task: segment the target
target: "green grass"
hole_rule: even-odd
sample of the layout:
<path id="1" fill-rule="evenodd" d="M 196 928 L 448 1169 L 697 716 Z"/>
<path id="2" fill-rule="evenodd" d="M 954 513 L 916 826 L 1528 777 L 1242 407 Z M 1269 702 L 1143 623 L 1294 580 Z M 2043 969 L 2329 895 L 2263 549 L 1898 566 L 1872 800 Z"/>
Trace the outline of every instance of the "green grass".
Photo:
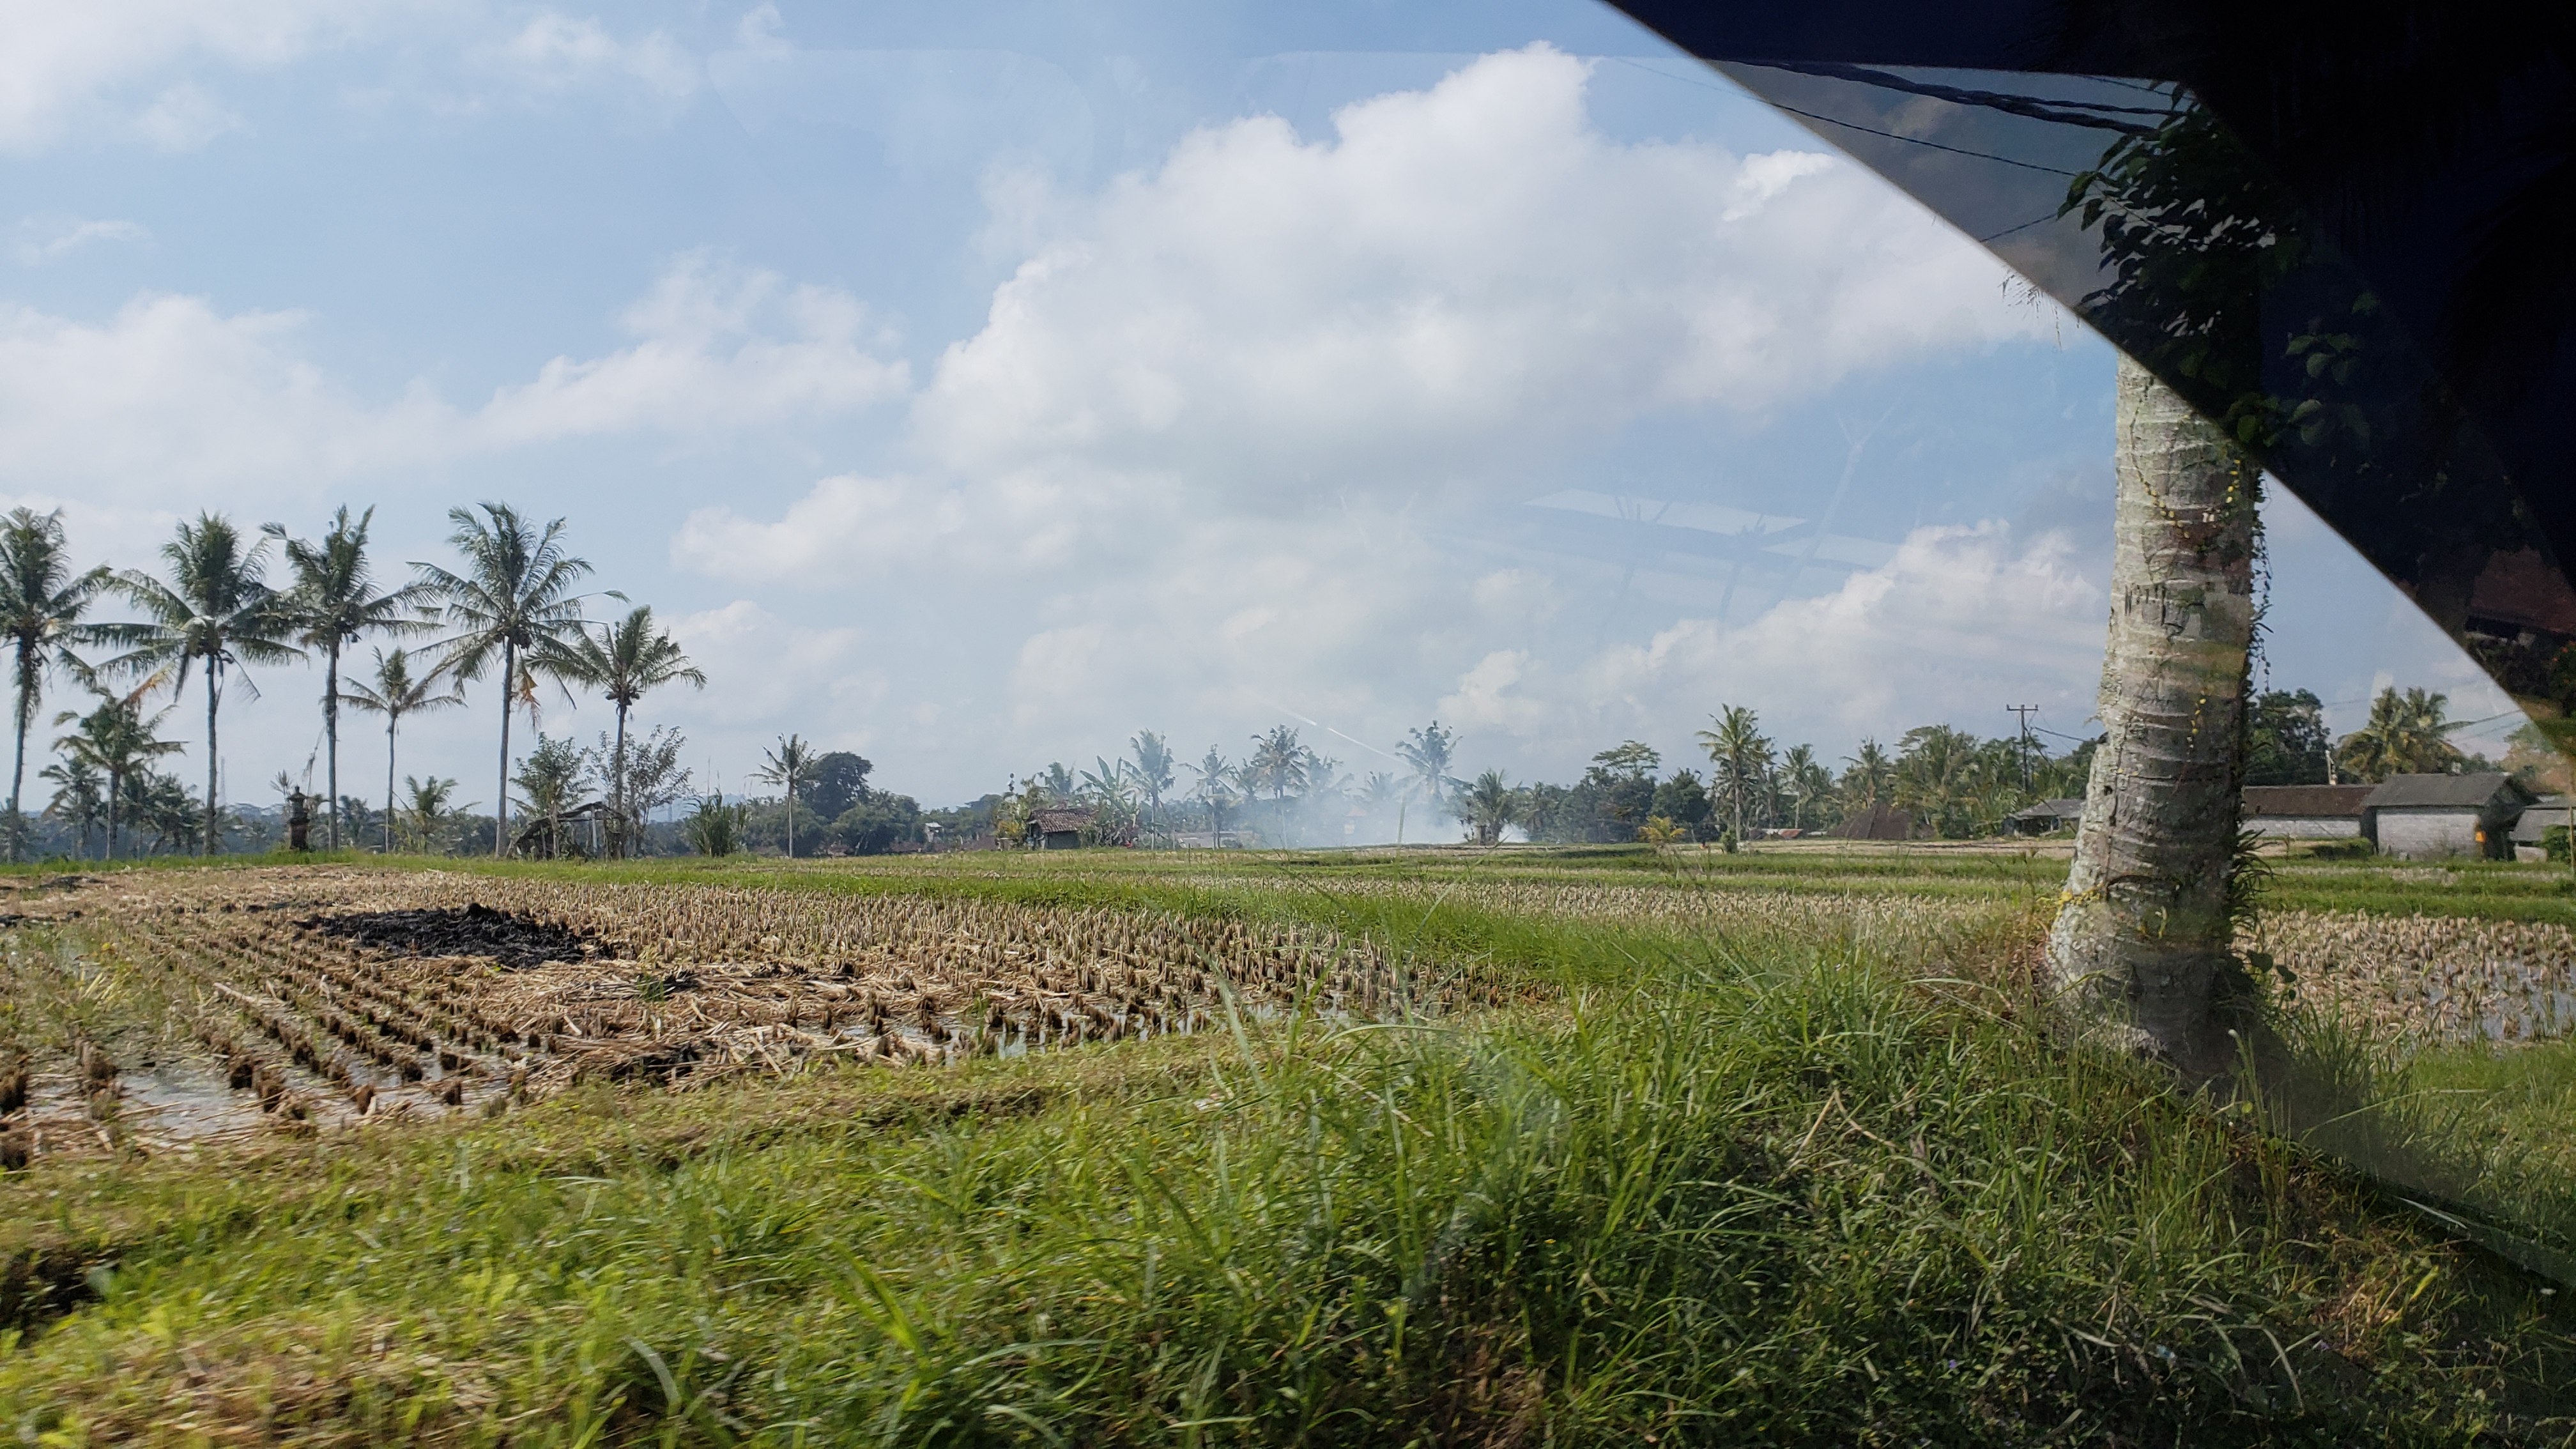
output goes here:
<path id="1" fill-rule="evenodd" d="M 581 871 L 585 878 L 825 890 L 934 890 L 1313 919 L 1523 973 L 1541 993 L 1526 1008 L 1478 1019 L 1354 1028 L 1310 1021 L 920 1073 L 844 1070 L 674 1094 L 592 1089 L 504 1118 L 94 1166 L 52 1165 L 0 1180 L 0 1230 L 19 1327 L 0 1359 L 0 1421 L 60 1444 L 120 1440 L 583 1443 L 2568 1444 L 2576 1360 L 2564 1301 L 2326 1160 L 2175 1095 L 2144 1070 L 2053 1046 L 2011 983 L 2028 947 L 2026 869 L 2004 862 L 1856 861 L 1856 880 L 1937 879 L 1993 911 L 1914 943 L 1755 931 L 1720 941 L 1351 890 L 1366 878 L 1655 879 L 1670 872 L 1642 851 L 1488 857 L 983 857 L 807 866 L 659 863 Z M 2563 1052 L 2502 1083 L 2482 1054 L 2428 1062 L 2417 1084 L 2517 1089 L 2542 1136 L 2576 1072 Z M 1778 889 L 1787 866 L 1723 864 L 1692 889 Z"/>

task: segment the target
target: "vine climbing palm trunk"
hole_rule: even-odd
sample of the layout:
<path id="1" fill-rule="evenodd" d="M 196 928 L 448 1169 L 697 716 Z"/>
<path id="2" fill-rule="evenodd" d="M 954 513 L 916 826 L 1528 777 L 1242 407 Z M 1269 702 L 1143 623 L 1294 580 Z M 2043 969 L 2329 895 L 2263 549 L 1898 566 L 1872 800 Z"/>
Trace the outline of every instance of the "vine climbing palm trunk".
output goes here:
<path id="1" fill-rule="evenodd" d="M 2231 958 L 2230 880 L 2239 816 L 2245 695 L 2255 622 L 2256 472 L 2217 429 L 2144 368 L 2122 357 L 2117 381 L 2116 510 L 2109 635 L 2099 706 L 2106 736 L 2094 759 L 2069 879 L 2049 938 L 2048 957 L 2062 1000 L 2097 1040 L 2164 1059 L 2195 1081 L 2219 1075 L 2233 1066 L 2233 1045 L 2216 999 Z"/>

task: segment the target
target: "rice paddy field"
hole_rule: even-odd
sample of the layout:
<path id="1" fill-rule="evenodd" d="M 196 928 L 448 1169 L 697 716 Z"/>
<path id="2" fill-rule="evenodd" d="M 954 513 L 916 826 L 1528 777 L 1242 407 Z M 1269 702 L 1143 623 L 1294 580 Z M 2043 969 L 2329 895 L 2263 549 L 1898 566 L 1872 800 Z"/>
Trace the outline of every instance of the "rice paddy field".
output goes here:
<path id="1" fill-rule="evenodd" d="M 2576 1444 L 2576 897 L 2551 870 L 2281 860 L 2246 948 L 2277 1024 L 2248 1099 L 2188 1100 L 2144 1068 L 2062 1045 L 2042 1004 L 2038 948 L 2065 866 L 2041 852 L 1797 848 L 1726 854 L 1619 849 L 1210 854 L 1122 852 L 544 867 L 422 860 L 22 871 L 0 877 L 0 1421 L 36 1444 Z"/>

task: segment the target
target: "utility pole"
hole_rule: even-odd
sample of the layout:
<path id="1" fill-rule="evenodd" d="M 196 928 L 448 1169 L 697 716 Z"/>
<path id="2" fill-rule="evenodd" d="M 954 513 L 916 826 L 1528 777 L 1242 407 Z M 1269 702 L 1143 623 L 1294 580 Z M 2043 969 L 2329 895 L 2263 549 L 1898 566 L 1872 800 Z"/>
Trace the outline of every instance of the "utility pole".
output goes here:
<path id="1" fill-rule="evenodd" d="M 2029 718 L 2042 708 L 2034 704 L 2005 706 L 2007 712 L 2015 713 L 2018 717 L 2022 784 L 2026 794 L 2031 787 L 2031 754 L 2032 736 Z"/>

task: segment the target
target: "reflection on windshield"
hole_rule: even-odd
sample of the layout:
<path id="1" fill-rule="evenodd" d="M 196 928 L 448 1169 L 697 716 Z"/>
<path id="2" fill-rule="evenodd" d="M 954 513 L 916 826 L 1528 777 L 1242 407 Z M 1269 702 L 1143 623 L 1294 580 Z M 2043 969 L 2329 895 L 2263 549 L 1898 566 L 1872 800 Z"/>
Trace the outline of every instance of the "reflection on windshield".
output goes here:
<path id="1" fill-rule="evenodd" d="M 2221 423 L 2474 655 L 2553 736 L 2576 699 L 2576 667 L 2562 659 L 2576 635 L 2576 598 L 2540 524 L 2554 508 L 2537 506 L 2497 452 L 2476 403 L 2515 408 L 2528 389 L 2495 387 L 2485 366 L 2460 363 L 2465 333 L 2505 345 L 2476 310 L 2492 305 L 2467 285 L 2450 297 L 2390 296 L 2390 278 L 2362 271 L 2307 203 L 2180 85 L 2119 79 L 1849 66 L 1721 64 L 1721 68 L 1929 204 L 2165 378 Z M 2402 225 L 2384 220 L 2345 221 L 2341 232 Z M 2349 193 L 2338 203 L 2370 211 L 2371 196 Z"/>

